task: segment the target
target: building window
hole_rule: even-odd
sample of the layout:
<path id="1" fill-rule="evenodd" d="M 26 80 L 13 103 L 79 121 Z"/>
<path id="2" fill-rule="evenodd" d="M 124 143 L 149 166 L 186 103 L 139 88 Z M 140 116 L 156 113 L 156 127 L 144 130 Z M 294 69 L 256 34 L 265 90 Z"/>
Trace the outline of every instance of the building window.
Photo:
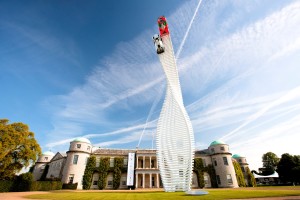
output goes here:
<path id="1" fill-rule="evenodd" d="M 114 167 L 114 158 L 112 156 L 110 159 L 110 167 Z"/>
<path id="2" fill-rule="evenodd" d="M 90 146 L 88 146 L 87 149 L 88 152 L 90 150 Z"/>
<path id="3" fill-rule="evenodd" d="M 93 181 L 93 185 L 97 185 L 98 183 L 98 181 Z"/>
<path id="4" fill-rule="evenodd" d="M 108 186 L 112 186 L 113 182 L 114 181 L 108 181 Z"/>
<path id="5" fill-rule="evenodd" d="M 151 168 L 155 168 L 155 160 L 151 160 Z"/>
<path id="6" fill-rule="evenodd" d="M 142 159 L 141 162 L 141 168 L 144 168 L 144 164 Z"/>
<path id="7" fill-rule="evenodd" d="M 124 158 L 124 166 L 127 166 L 128 164 L 128 158 Z"/>
<path id="8" fill-rule="evenodd" d="M 237 159 L 239 160 L 237 161 L 241 163 L 243 161 L 241 159 Z"/>
<path id="9" fill-rule="evenodd" d="M 45 164 L 43 164 L 40 168 L 40 173 L 42 173 L 43 172 L 45 168 Z"/>
<path id="10" fill-rule="evenodd" d="M 221 145 L 220 150 L 225 151 L 225 149 L 223 145 L 222 147 Z"/>
<path id="11" fill-rule="evenodd" d="M 227 157 L 223 157 L 223 159 L 224 165 L 228 165 L 228 162 Z"/>
<path id="12" fill-rule="evenodd" d="M 127 181 L 127 177 L 126 176 L 122 176 L 121 179 L 121 184 L 122 186 L 126 186 L 127 182 L 126 179 Z"/>
<path id="13" fill-rule="evenodd" d="M 74 178 L 74 174 L 70 174 L 69 177 L 69 182 L 67 183 L 72 184 L 73 184 Z"/>
<path id="14" fill-rule="evenodd" d="M 203 166 L 206 167 L 206 161 L 207 160 L 203 159 L 202 158 Z"/>
<path id="15" fill-rule="evenodd" d="M 99 167 L 100 161 L 100 157 L 96 157 L 96 167 Z"/>
<path id="16" fill-rule="evenodd" d="M 232 178 L 230 174 L 227 174 L 227 180 L 228 184 L 232 184 L 233 183 Z"/>
<path id="17" fill-rule="evenodd" d="M 217 179 L 217 183 L 220 185 L 221 184 L 221 180 L 219 175 L 216 175 Z"/>
<path id="18" fill-rule="evenodd" d="M 152 177 L 152 187 L 155 187 L 155 179 L 156 178 Z"/>
<path id="19" fill-rule="evenodd" d="M 48 157 L 45 157 L 44 160 L 47 161 L 48 161 Z"/>
<path id="20" fill-rule="evenodd" d="M 208 176 L 204 175 L 204 182 L 207 186 L 208 182 Z"/>
<path id="21" fill-rule="evenodd" d="M 215 158 L 213 160 L 215 166 L 217 166 L 217 162 Z"/>
<path id="22" fill-rule="evenodd" d="M 77 164 L 78 163 L 78 159 L 79 155 L 74 155 L 73 160 L 73 164 Z"/>
<path id="23" fill-rule="evenodd" d="M 212 149 L 211 147 L 211 152 L 214 153 L 215 152 L 213 147 Z"/>

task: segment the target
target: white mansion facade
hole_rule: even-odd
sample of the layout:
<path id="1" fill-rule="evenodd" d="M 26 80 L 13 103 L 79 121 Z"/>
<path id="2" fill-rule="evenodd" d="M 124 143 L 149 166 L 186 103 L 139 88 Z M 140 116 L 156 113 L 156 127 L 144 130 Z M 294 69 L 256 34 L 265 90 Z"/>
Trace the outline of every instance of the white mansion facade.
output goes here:
<path id="1" fill-rule="evenodd" d="M 91 142 L 85 138 L 78 138 L 70 142 L 69 152 L 63 153 L 58 152 L 55 154 L 51 152 L 44 152 L 38 159 L 33 169 L 34 180 L 39 180 L 43 173 L 47 173 L 45 178 L 52 179 L 59 179 L 64 183 L 78 183 L 77 189 L 82 189 L 82 182 L 84 173 L 88 158 L 91 156 L 95 156 L 96 160 L 96 167 L 98 167 L 102 157 L 110 157 L 110 167 L 114 167 L 114 158 L 118 157 L 122 157 L 124 161 L 124 167 L 128 167 L 128 156 L 130 153 L 134 153 L 134 171 L 132 175 L 134 186 L 136 189 L 145 188 L 163 188 L 162 184 L 157 161 L 156 150 L 150 149 L 136 149 L 132 150 L 126 149 L 106 149 L 100 148 L 93 150 Z M 229 188 L 234 188 L 238 186 L 235 170 L 232 161 L 234 159 L 239 163 L 243 172 L 248 166 L 246 158 L 236 154 L 234 156 L 230 153 L 228 144 L 218 141 L 213 141 L 207 149 L 195 151 L 195 158 L 201 158 L 204 166 L 212 165 L 215 170 L 215 176 L 218 187 Z M 128 189 L 127 181 L 128 173 L 124 172 L 121 174 L 120 189 Z M 91 189 L 98 189 L 99 172 L 95 171 L 92 178 Z M 205 189 L 212 187 L 212 181 L 210 175 L 206 172 L 204 172 Z M 107 175 L 106 189 L 113 189 L 113 174 L 112 172 Z M 197 177 L 194 171 L 192 179 L 192 188 L 199 188 Z"/>

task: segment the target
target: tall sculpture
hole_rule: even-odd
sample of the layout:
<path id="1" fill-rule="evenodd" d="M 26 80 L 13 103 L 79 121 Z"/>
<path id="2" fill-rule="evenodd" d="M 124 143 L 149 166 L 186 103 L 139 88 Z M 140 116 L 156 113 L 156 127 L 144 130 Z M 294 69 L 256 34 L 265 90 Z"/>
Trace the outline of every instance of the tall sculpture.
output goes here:
<path id="1" fill-rule="evenodd" d="M 158 22 L 160 34 L 153 37 L 159 59 L 165 72 L 167 83 L 167 87 L 165 99 L 163 105 L 158 122 L 157 129 L 156 142 L 158 163 L 163 184 L 165 191 L 169 192 L 180 191 L 189 191 L 191 188 L 193 168 L 194 152 L 194 136 L 191 122 L 184 106 L 175 58 L 173 48 L 166 18 L 163 16 L 158 18 Z"/>

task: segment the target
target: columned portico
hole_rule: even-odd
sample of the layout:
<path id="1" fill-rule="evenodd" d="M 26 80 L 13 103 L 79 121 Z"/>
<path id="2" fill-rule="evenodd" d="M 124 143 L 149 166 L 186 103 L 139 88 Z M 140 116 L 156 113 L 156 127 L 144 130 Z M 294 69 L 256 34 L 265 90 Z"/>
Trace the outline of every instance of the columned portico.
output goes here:
<path id="1" fill-rule="evenodd" d="M 136 160 L 135 179 L 135 183 L 136 189 L 143 188 L 159 188 L 160 186 L 160 179 L 155 150 L 146 150 L 148 151 L 142 150 L 138 150 L 136 154 Z"/>

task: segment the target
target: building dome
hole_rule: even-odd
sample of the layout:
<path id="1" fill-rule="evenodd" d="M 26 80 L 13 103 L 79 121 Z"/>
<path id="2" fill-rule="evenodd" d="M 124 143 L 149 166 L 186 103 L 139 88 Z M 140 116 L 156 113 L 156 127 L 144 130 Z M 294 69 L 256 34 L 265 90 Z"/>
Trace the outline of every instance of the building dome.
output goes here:
<path id="1" fill-rule="evenodd" d="M 84 142 L 90 144 L 91 144 L 90 140 L 86 139 L 88 138 L 79 137 L 77 138 L 76 138 L 71 142 Z"/>
<path id="2" fill-rule="evenodd" d="M 45 151 L 47 152 L 43 152 L 42 155 L 43 156 L 54 156 L 54 153 L 50 151 Z"/>
<path id="3" fill-rule="evenodd" d="M 217 141 L 213 141 L 210 145 L 211 146 L 224 144 L 227 144 L 219 140 L 215 140 Z"/>
<path id="4" fill-rule="evenodd" d="M 235 159 L 241 158 L 245 157 L 238 154 L 234 154 L 232 157 Z"/>

